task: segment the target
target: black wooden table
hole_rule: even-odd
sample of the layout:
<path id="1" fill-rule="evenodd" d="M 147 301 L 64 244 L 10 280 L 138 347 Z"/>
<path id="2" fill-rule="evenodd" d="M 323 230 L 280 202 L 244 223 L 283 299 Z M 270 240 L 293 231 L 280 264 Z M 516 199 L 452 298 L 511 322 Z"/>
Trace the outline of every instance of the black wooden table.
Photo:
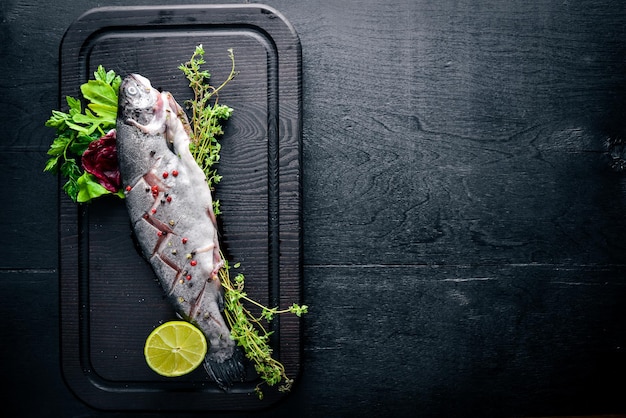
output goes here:
<path id="1" fill-rule="evenodd" d="M 412 1 L 275 1 L 266 2 L 287 20 L 298 34 L 302 57 L 302 301 L 311 307 L 302 324 L 299 376 L 291 394 L 251 412 L 210 411 L 211 416 L 432 416 L 479 417 L 626 414 L 623 379 L 626 369 L 626 218 L 626 8 L 620 1 Z M 0 356 L 8 389 L 4 410 L 8 415 L 33 417 L 208 416 L 209 412 L 166 412 L 148 406 L 137 411 L 97 408 L 82 400 L 63 372 L 61 290 L 66 278 L 60 270 L 62 235 L 58 179 L 42 172 L 53 131 L 43 126 L 52 109 L 58 108 L 63 70 L 59 63 L 62 35 L 83 12 L 98 6 L 175 4 L 157 1 L 108 2 L 60 0 L 52 3 L 10 0 L 0 4 L 0 114 L 5 128 L 0 139 L 3 251 L 0 267 Z"/>

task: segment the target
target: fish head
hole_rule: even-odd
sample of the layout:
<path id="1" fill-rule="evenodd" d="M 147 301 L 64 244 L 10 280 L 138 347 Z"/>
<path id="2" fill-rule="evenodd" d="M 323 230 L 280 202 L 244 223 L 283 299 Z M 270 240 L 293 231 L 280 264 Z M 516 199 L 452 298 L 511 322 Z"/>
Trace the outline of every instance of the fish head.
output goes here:
<path id="1" fill-rule="evenodd" d="M 119 111 L 125 120 L 131 119 L 140 124 L 148 124 L 152 119 L 156 108 L 160 100 L 160 92 L 156 89 L 152 87 L 150 81 L 146 78 L 138 74 L 131 74 L 122 81 L 119 91 Z"/>

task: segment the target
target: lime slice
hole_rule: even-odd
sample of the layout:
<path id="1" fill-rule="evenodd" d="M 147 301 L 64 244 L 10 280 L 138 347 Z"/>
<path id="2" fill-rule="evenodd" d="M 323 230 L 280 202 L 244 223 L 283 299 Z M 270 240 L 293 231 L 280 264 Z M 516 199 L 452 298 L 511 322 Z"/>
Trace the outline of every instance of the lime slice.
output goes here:
<path id="1" fill-rule="evenodd" d="M 207 351 L 207 344 L 205 336 L 198 328 L 186 321 L 169 321 L 154 329 L 147 338 L 144 349 L 144 353 L 148 366 L 158 374 L 169 377 L 181 376 L 194 370 L 202 363 Z"/>

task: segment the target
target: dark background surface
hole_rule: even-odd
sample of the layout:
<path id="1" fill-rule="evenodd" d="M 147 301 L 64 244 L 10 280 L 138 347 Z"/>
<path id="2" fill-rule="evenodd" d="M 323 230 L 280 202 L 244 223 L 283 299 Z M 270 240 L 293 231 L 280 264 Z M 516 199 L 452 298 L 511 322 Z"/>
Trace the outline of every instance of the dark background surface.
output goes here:
<path id="1" fill-rule="evenodd" d="M 254 414 L 261 416 L 522 416 L 626 413 L 623 376 L 626 372 L 626 243 L 625 199 L 626 173 L 620 172 L 621 140 L 626 140 L 626 8 L 620 1 L 343 1 L 277 1 L 267 1 L 291 22 L 301 38 L 303 66 L 303 138 L 304 256 L 303 301 L 312 308 L 303 323 L 303 371 L 292 393 L 279 404 Z M 64 383 L 60 368 L 58 198 L 56 179 L 41 172 L 53 132 L 42 125 L 58 102 L 59 48 L 62 35 L 72 21 L 90 8 L 105 5 L 155 4 L 159 1 L 124 2 L 3 0 L 0 6 L 0 112 L 3 129 L 0 139 L 3 251 L 0 267 L 0 322 L 2 374 L 9 389 L 2 409 L 12 416 L 43 417 L 185 416 L 180 414 L 110 412 L 94 410 L 75 398 Z"/>

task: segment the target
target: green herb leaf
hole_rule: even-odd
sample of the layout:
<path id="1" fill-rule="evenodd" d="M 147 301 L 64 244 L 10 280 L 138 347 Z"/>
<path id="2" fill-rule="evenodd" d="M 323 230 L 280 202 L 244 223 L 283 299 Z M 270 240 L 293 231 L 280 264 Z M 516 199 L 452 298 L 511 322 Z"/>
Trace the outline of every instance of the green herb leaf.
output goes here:
<path id="1" fill-rule="evenodd" d="M 54 173 L 60 172 L 67 180 L 62 189 L 75 201 L 86 202 L 93 198 L 109 192 L 92 177 L 87 176 L 77 162 L 92 141 L 96 140 L 107 131 L 115 127 L 117 114 L 117 104 L 119 87 L 122 79 L 112 71 L 107 71 L 100 65 L 94 73 L 94 79 L 80 86 L 84 98 L 88 100 L 87 107 L 83 108 L 81 101 L 70 96 L 65 97 L 69 109 L 68 113 L 57 110 L 53 110 L 45 125 L 56 129 L 56 135 L 48 151 L 49 157 L 43 171 Z M 117 196 L 124 197 L 123 192 L 117 192 Z"/>
<path id="2" fill-rule="evenodd" d="M 92 113 L 89 109 L 85 109 L 85 114 L 75 114 L 72 118 L 73 122 L 77 124 L 86 125 L 86 127 L 78 125 L 73 129 L 88 135 L 92 134 L 95 130 L 99 128 L 102 133 L 106 130 L 115 125 L 115 117 L 111 118 L 99 116 Z M 70 122 L 67 126 L 72 126 Z M 91 109 L 92 104 L 89 105 Z"/>
<path id="3" fill-rule="evenodd" d="M 99 135 L 96 134 L 91 136 L 83 134 L 78 134 L 72 143 L 69 148 L 72 153 L 78 155 L 82 155 L 88 147 L 90 143 L 99 138 Z"/>
<path id="4" fill-rule="evenodd" d="M 89 173 L 84 172 L 77 180 L 78 191 L 77 196 L 77 202 L 82 203 L 90 201 L 92 199 L 96 198 L 105 194 L 111 193 L 105 188 L 97 181 L 96 177 Z"/>
<path id="5" fill-rule="evenodd" d="M 47 160 L 45 167 L 43 171 L 46 172 L 50 172 L 54 173 L 58 172 L 58 162 L 60 157 L 61 156 L 57 155 Z"/>
<path id="6" fill-rule="evenodd" d="M 70 158 L 64 161 L 60 168 L 63 175 L 69 178 L 76 178 L 81 175 L 80 174 L 80 169 L 76 163 L 76 159 Z"/>
<path id="7" fill-rule="evenodd" d="M 97 69 L 94 73 L 94 79 L 104 81 L 109 84 L 111 83 L 107 81 L 107 73 L 103 66 L 101 65 L 99 65 Z"/>
<path id="8" fill-rule="evenodd" d="M 121 77 L 117 75 L 113 70 L 106 71 L 104 67 L 101 64 L 94 73 L 94 79 L 97 80 L 103 81 L 107 84 L 111 85 L 117 96 L 119 88 L 120 83 L 121 85 Z"/>
<path id="9" fill-rule="evenodd" d="M 89 100 L 93 104 L 97 104 L 111 106 L 117 109 L 117 93 L 110 84 L 102 80 L 90 80 L 81 86 L 81 91 L 84 97 Z"/>
<path id="10" fill-rule="evenodd" d="M 75 202 L 77 201 L 78 188 L 76 180 L 72 179 L 68 179 L 68 181 L 64 184 L 63 189 L 70 198 Z"/>
<path id="11" fill-rule="evenodd" d="M 88 104 L 89 109 L 94 110 L 95 114 L 99 116 L 103 124 L 115 124 L 117 115 L 117 105 L 113 106 L 95 103 Z"/>
<path id="12" fill-rule="evenodd" d="M 50 118 L 46 121 L 45 126 L 61 129 L 64 127 L 66 120 L 70 119 L 70 115 L 66 113 L 57 110 L 53 110 Z"/>
<path id="13" fill-rule="evenodd" d="M 71 137 L 68 137 L 64 135 L 60 135 L 54 139 L 47 153 L 49 155 L 54 156 L 58 156 L 63 155 L 68 145 L 71 141 Z"/>
<path id="14" fill-rule="evenodd" d="M 119 88 L 121 84 L 122 80 L 120 76 L 115 76 L 112 81 L 111 84 L 112 87 L 119 96 Z"/>
<path id="15" fill-rule="evenodd" d="M 70 109 L 70 114 L 72 110 L 73 111 L 80 113 L 82 110 L 82 106 L 80 100 L 74 98 L 70 96 L 66 96 L 66 100 Z"/>

